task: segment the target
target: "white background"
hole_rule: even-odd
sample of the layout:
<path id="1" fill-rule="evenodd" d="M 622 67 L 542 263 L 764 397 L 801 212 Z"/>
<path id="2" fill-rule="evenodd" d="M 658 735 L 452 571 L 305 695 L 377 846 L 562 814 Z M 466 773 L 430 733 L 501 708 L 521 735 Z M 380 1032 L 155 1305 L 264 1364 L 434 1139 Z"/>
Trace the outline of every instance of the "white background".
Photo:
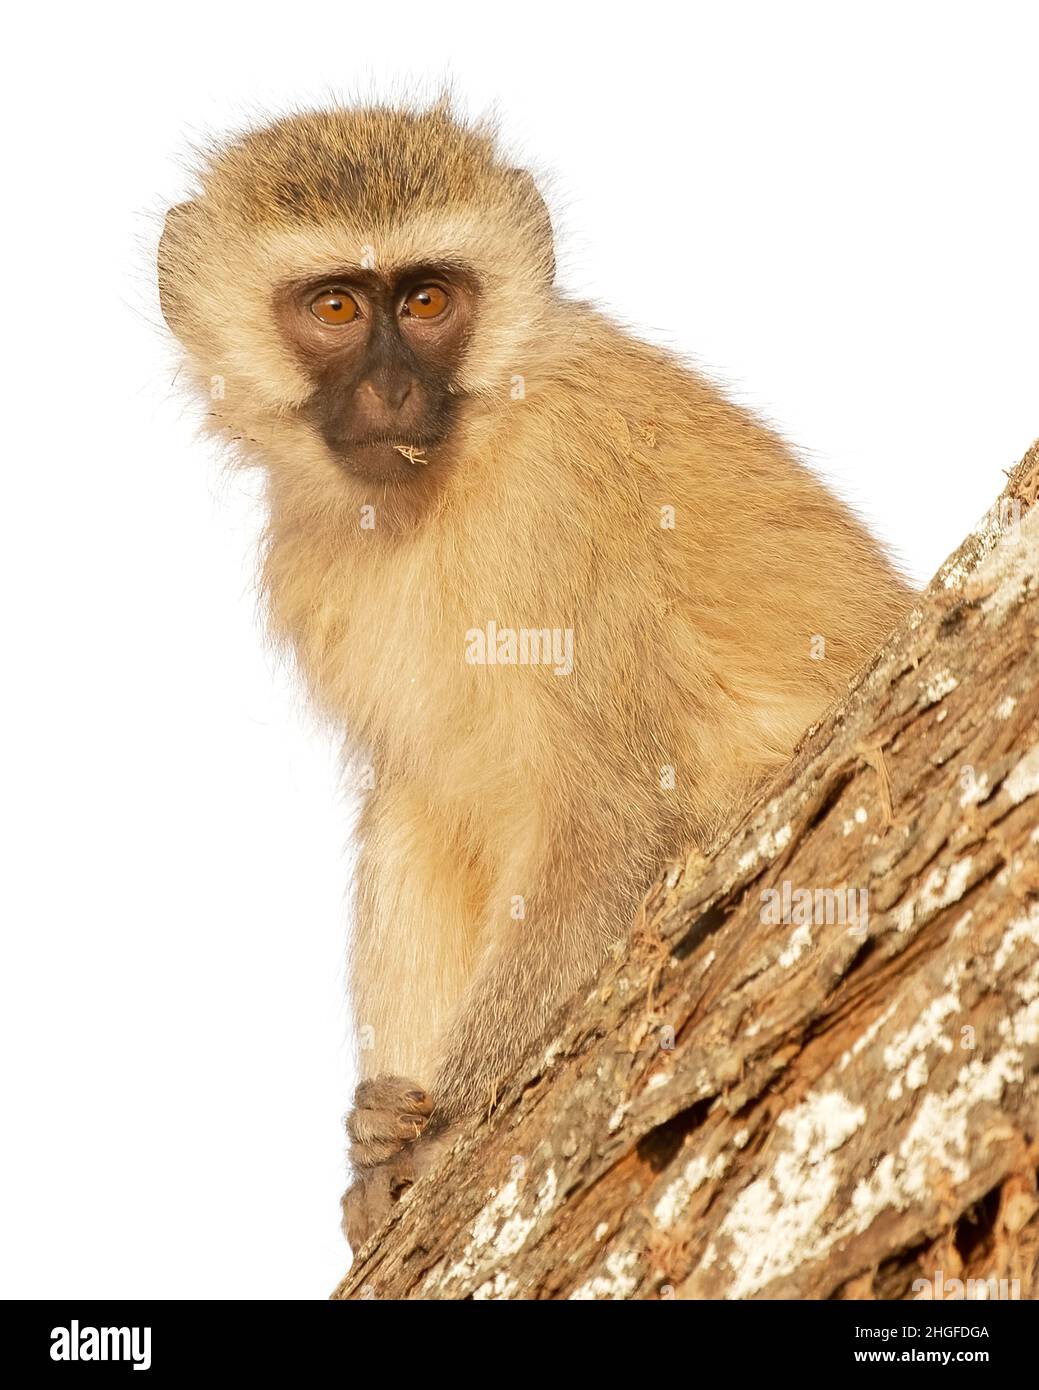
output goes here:
<path id="1" fill-rule="evenodd" d="M 0 1295 L 324 1297 L 347 1265 L 337 1227 L 348 1072 L 343 986 L 349 814 L 337 789 L 335 751 L 263 646 L 251 583 L 257 510 L 242 479 L 224 473 L 173 385 L 173 358 L 157 312 L 151 267 L 162 208 L 186 192 L 190 142 L 294 105 L 453 78 L 463 107 L 496 105 L 518 154 L 553 176 L 564 285 L 601 302 L 643 333 L 687 352 L 785 429 L 926 579 L 988 503 L 1039 428 L 1035 7 L 1027 4 L 564 4 L 223 4 L 19 6 L 8 15 L 4 82 L 7 395 L 0 544 L 5 611 L 2 1033 Z"/>

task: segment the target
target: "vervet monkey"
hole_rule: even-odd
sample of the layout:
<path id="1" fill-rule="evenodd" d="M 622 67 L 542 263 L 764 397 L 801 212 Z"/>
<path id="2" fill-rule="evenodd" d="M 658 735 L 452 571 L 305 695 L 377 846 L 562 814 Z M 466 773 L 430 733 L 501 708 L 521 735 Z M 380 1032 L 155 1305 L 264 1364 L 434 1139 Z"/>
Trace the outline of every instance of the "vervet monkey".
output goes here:
<path id="1" fill-rule="evenodd" d="M 775 433 L 665 351 L 646 345 L 555 287 L 551 222 L 531 175 L 510 166 L 488 128 L 458 119 L 443 102 L 431 109 L 339 109 L 291 117 L 226 144 L 205 162 L 197 196 L 169 212 L 159 252 L 160 300 L 217 432 L 265 474 L 268 514 L 262 579 L 273 630 L 292 650 L 316 703 L 342 727 L 356 764 L 368 769 L 350 975 L 362 1078 L 348 1124 L 356 1183 L 344 1199 L 344 1229 L 356 1248 L 460 1119 L 484 1105 L 627 930 L 657 867 L 692 844 L 705 844 L 789 751 L 908 607 L 909 590 L 877 542 Z M 676 269 L 675 293 L 686 294 L 698 272 Z"/>

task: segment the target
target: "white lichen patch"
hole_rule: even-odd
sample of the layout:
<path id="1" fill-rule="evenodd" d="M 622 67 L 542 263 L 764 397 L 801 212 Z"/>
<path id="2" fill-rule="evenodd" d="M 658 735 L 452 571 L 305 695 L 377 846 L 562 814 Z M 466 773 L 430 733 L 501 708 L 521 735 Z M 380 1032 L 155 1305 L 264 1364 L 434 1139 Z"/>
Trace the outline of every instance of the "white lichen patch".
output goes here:
<path id="1" fill-rule="evenodd" d="M 1015 697 L 1007 695 L 996 708 L 995 713 L 996 717 L 1001 720 L 1005 720 L 1009 718 L 1016 707 L 1017 702 Z"/>
<path id="2" fill-rule="evenodd" d="M 943 578 L 943 586 L 948 589 L 959 587 L 971 576 L 972 560 L 975 556 L 984 555 L 996 544 L 1003 532 L 997 508 L 993 507 L 984 514 L 972 529 L 967 539 L 976 543 L 973 548 L 974 556 L 969 553 L 952 564 Z"/>
<path id="3" fill-rule="evenodd" d="M 655 1205 L 653 1213 L 655 1222 L 663 1229 L 671 1228 L 684 1210 L 691 1196 L 710 1179 L 721 1177 L 727 1170 L 729 1163 L 724 1154 L 718 1154 L 713 1160 L 699 1155 L 689 1161 L 680 1175 L 669 1183 Z"/>
<path id="4" fill-rule="evenodd" d="M 741 855 L 737 863 L 737 873 L 742 875 L 749 871 L 756 863 L 759 857 L 756 848 L 752 847 Z"/>
<path id="5" fill-rule="evenodd" d="M 998 1103 L 1007 1085 L 1023 1079 L 1021 1054 L 1017 1048 L 1004 1048 L 988 1061 L 976 1057 L 961 1068 L 953 1089 L 946 1095 L 925 1094 L 898 1152 L 898 1187 L 903 1196 L 903 1204 L 926 1197 L 934 1190 L 934 1171 L 936 1167 L 946 1171 L 953 1183 L 964 1182 L 969 1175 L 968 1153 L 968 1121 L 971 1110 L 981 1102 Z M 857 1203 L 853 1193 L 853 1205 L 857 1211 L 862 1211 L 862 1196 Z"/>
<path id="6" fill-rule="evenodd" d="M 474 1277 L 482 1266 L 488 1266 L 488 1281 L 493 1286 L 495 1276 L 490 1272 L 494 1265 L 517 1254 L 536 1225 L 550 1212 L 556 1201 L 558 1184 L 554 1169 L 549 1168 L 527 1213 L 521 1210 L 525 1186 L 518 1177 L 511 1177 L 499 1191 L 488 1194 L 490 1199 L 475 1219 L 462 1256 L 445 1270 L 435 1269 L 424 1282 L 423 1290 L 427 1292 L 434 1286 Z"/>
<path id="7" fill-rule="evenodd" d="M 982 773 L 978 776 L 971 778 L 968 784 L 959 799 L 960 808 L 965 808 L 971 805 L 977 804 L 987 799 L 990 792 L 989 777 L 987 773 Z"/>
<path id="8" fill-rule="evenodd" d="M 608 1131 L 612 1133 L 619 1129 L 629 1108 L 629 1102 L 620 1102 L 610 1116 L 608 1122 Z"/>
<path id="9" fill-rule="evenodd" d="M 499 1270 L 491 1280 L 487 1281 L 476 1289 L 473 1294 L 474 1300 L 509 1300 L 518 1290 L 518 1284 L 516 1280 Z"/>
<path id="10" fill-rule="evenodd" d="M 1039 960 L 1033 968 L 1020 983 L 1026 987 L 1023 992 L 1027 994 L 1025 1005 L 1021 1010 L 1000 1022 L 999 1027 L 1000 1034 L 1018 1048 L 1030 1047 L 1039 1042 Z"/>
<path id="11" fill-rule="evenodd" d="M 947 589 L 959 587 L 964 581 L 969 571 L 966 565 L 963 561 L 959 561 L 950 566 L 943 580 L 943 586 Z"/>
<path id="12" fill-rule="evenodd" d="M 570 1301 L 607 1300 L 621 1300 L 627 1298 L 634 1290 L 638 1281 L 638 1256 L 632 1251 L 610 1252 L 605 1261 L 605 1272 L 593 1277 L 578 1287 L 569 1297 Z"/>
<path id="13" fill-rule="evenodd" d="M 777 1157 L 770 1172 L 743 1190 L 718 1229 L 718 1237 L 728 1236 L 728 1247 L 712 1240 L 700 1262 L 699 1273 L 727 1262 L 730 1276 L 723 1296 L 734 1300 L 754 1295 L 785 1274 L 827 1257 L 830 1251 L 871 1226 L 888 1209 L 904 1211 L 914 1203 L 932 1198 L 942 1171 L 954 1182 L 965 1181 L 972 1169 L 971 1138 L 980 1132 L 972 1111 L 981 1104 L 999 1108 L 1007 1086 L 1021 1084 L 1025 1076 L 1023 1049 L 1039 1043 L 1039 960 L 1028 976 L 1037 986 L 1035 997 L 998 1025 L 1004 1044 L 991 1058 L 975 1057 L 961 1067 L 949 1092 L 924 1094 L 896 1151 L 885 1154 L 871 1174 L 856 1185 L 847 1204 L 834 1216 L 831 1208 L 839 1183 L 833 1154 L 864 1121 L 864 1111 L 836 1092 L 824 1097 L 813 1095 L 778 1123 L 791 1134 L 790 1148 Z"/>
<path id="14" fill-rule="evenodd" d="M 865 824 L 868 820 L 868 811 L 863 807 L 858 807 L 854 812 L 852 818 L 844 821 L 842 826 L 843 834 L 846 837 L 852 833 L 857 826 Z"/>
<path id="15" fill-rule="evenodd" d="M 778 1128 L 789 1135 L 788 1147 L 777 1156 L 769 1173 L 744 1187 L 719 1227 L 718 1235 L 729 1238 L 728 1262 L 733 1276 L 724 1296 L 733 1299 L 748 1298 L 775 1279 L 794 1270 L 804 1261 L 806 1251 L 818 1239 L 817 1228 L 837 1191 L 838 1175 L 834 1154 L 865 1122 L 866 1111 L 836 1091 L 810 1093 L 803 1102 L 779 1118 Z M 706 1267 L 708 1251 L 700 1266 Z"/>
<path id="16" fill-rule="evenodd" d="M 935 867 L 916 895 L 912 896 L 896 910 L 895 929 L 903 934 L 917 924 L 925 922 L 945 907 L 957 901 L 962 895 L 967 885 L 973 864 L 970 857 L 957 861 L 947 868 Z"/>
<path id="17" fill-rule="evenodd" d="M 491 1245 L 494 1258 L 505 1258 L 516 1254 L 521 1248 L 540 1217 L 550 1209 L 555 1200 L 556 1182 L 554 1171 L 550 1169 L 531 1214 L 525 1216 L 514 1210 L 518 1197 L 519 1182 L 511 1178 L 502 1191 L 478 1217 L 473 1229 L 473 1235 L 477 1246 Z"/>
<path id="18" fill-rule="evenodd" d="M 737 863 L 737 872 L 742 875 L 761 862 L 767 862 L 775 858 L 790 842 L 792 835 L 792 827 L 789 823 L 773 831 L 768 831 L 760 837 L 756 845 L 745 851 Z"/>
<path id="19" fill-rule="evenodd" d="M 811 945 L 811 929 L 806 925 L 802 924 L 797 927 L 791 935 L 786 948 L 779 954 L 778 963 L 782 968 L 788 968 L 794 964 Z"/>
<path id="20" fill-rule="evenodd" d="M 1035 525 L 1037 508 L 1032 508 L 1021 518 L 1019 504 L 1001 499 L 987 511 L 972 530 L 970 538 L 975 541 L 974 554 L 980 558 L 972 576 L 970 572 L 970 556 L 952 566 L 943 581 L 946 588 L 954 587 L 972 577 L 978 580 L 983 589 L 989 587 L 992 578 L 1010 565 L 1012 560 L 1022 553 L 1027 561 L 1031 547 L 1019 544 Z"/>
<path id="21" fill-rule="evenodd" d="M 999 624 L 1035 582 L 1035 556 L 1039 524 L 1039 508 L 1033 506 L 1021 519 L 1019 524 L 1011 529 L 1001 528 L 1001 540 L 978 568 L 975 577 L 979 589 L 988 595 L 982 605 L 982 610 L 986 617 Z"/>
<path id="22" fill-rule="evenodd" d="M 957 921 L 951 934 L 951 940 L 958 940 L 965 936 L 970 931 L 974 916 L 973 911 L 968 909 Z"/>
<path id="23" fill-rule="evenodd" d="M 929 1072 L 926 1054 L 921 1053 L 911 1058 L 904 1075 L 904 1084 L 906 1089 L 913 1090 L 922 1088 L 928 1080 Z M 900 1082 L 896 1079 L 889 1091 L 889 1098 L 896 1099 L 901 1095 L 902 1088 Z M 897 1095 L 893 1095 L 896 1085 L 898 1089 Z"/>
<path id="24" fill-rule="evenodd" d="M 930 1002 L 911 1027 L 898 1033 L 883 1050 L 883 1061 L 886 1068 L 895 1073 L 887 1092 L 887 1098 L 892 1101 L 900 1099 L 905 1089 L 918 1089 L 929 1079 L 926 1055 L 929 1048 L 934 1047 L 945 1054 L 951 1053 L 954 1045 L 951 1039 L 944 1034 L 942 1026 L 946 1019 L 958 1013 L 961 1007 L 958 989 L 958 977 L 948 981 L 953 987 Z"/>
<path id="25" fill-rule="evenodd" d="M 922 707 L 926 708 L 937 703 L 959 686 L 959 680 L 949 672 L 942 670 L 934 674 L 922 687 Z"/>
<path id="26" fill-rule="evenodd" d="M 904 1210 L 912 1201 L 924 1199 L 934 1191 L 936 1169 L 943 1169 L 955 1183 L 963 1181 L 970 1175 L 968 1137 L 978 1129 L 970 1123 L 972 1109 L 980 1103 L 999 1105 L 1006 1087 L 1023 1081 L 1023 1049 L 1039 1038 L 1039 1000 L 1001 1021 L 999 1031 L 1008 1044 L 989 1059 L 974 1058 L 961 1068 L 952 1089 L 944 1095 L 925 1094 L 897 1154 L 887 1154 L 869 1179 L 858 1184 L 851 1197 L 852 1219 L 840 1222 L 834 1229 L 831 1242 L 865 1230 L 888 1207 Z"/>
<path id="27" fill-rule="evenodd" d="M 994 955 L 992 964 L 995 974 L 1001 972 L 1007 963 L 1023 942 L 1029 942 L 1039 947 L 1039 903 L 1035 903 L 1026 914 L 1011 921 L 1006 928 Z"/>
<path id="28" fill-rule="evenodd" d="M 768 832 L 759 842 L 759 851 L 764 858 L 771 859 L 783 850 L 789 843 L 792 837 L 792 828 L 789 823 L 772 832 Z"/>
<path id="29" fill-rule="evenodd" d="M 1039 743 L 1031 747 L 1004 780 L 1003 788 L 1011 798 L 1012 804 L 1017 805 L 1029 797 L 1039 793 Z"/>

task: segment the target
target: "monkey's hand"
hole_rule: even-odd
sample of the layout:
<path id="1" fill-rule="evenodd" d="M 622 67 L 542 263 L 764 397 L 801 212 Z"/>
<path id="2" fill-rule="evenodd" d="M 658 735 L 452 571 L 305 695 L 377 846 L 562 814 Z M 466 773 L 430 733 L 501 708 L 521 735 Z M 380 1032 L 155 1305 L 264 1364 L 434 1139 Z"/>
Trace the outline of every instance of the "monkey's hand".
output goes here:
<path id="1" fill-rule="evenodd" d="M 385 1074 L 362 1082 L 357 1088 L 346 1128 L 351 1141 L 349 1155 L 356 1179 L 342 1199 L 343 1231 L 355 1252 L 387 1217 L 395 1204 L 416 1179 L 422 1166 L 415 1163 L 415 1149 L 433 1108 L 433 1099 L 420 1084 L 402 1077 Z"/>
<path id="2" fill-rule="evenodd" d="M 355 1091 L 354 1106 L 347 1119 L 346 1126 L 351 1143 L 349 1155 L 355 1170 L 368 1169 L 384 1163 L 422 1135 L 433 1107 L 433 1099 L 420 1084 L 404 1077 L 383 1074 L 361 1082 Z"/>

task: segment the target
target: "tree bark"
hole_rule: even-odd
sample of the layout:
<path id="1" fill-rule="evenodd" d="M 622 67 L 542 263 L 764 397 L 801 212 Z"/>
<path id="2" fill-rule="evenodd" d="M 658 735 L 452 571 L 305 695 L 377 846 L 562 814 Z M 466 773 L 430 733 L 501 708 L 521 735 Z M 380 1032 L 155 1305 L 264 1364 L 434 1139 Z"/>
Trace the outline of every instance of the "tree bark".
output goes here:
<path id="1" fill-rule="evenodd" d="M 697 853 L 660 873 L 628 943 L 560 1022 L 556 1036 L 503 1088 L 491 1115 L 473 1120 L 440 1170 L 416 1186 L 381 1235 L 368 1245 L 332 1297 L 576 1299 L 904 1298 L 957 1295 L 1036 1297 L 1039 1290 L 1039 530 L 1039 440 L 988 516 L 940 570 L 909 617 L 820 724 L 809 730 L 785 771 L 710 860 Z M 966 1280 L 1008 1280 L 982 1289 Z"/>

